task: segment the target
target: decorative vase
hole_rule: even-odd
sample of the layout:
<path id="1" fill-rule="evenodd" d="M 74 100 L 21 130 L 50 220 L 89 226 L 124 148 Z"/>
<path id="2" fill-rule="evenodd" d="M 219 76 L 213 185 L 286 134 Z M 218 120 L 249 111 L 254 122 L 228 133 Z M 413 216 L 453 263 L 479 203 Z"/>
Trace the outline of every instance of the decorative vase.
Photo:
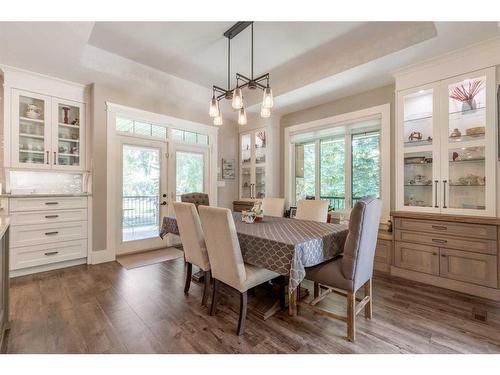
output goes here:
<path id="1" fill-rule="evenodd" d="M 69 122 L 68 113 L 70 109 L 69 107 L 64 107 L 60 108 L 64 111 L 64 116 L 63 120 L 64 124 L 68 124 Z"/>
<path id="2" fill-rule="evenodd" d="M 471 98 L 473 99 L 463 101 L 462 104 L 462 112 L 468 111 L 475 110 L 477 106 L 476 102 L 474 98 Z"/>

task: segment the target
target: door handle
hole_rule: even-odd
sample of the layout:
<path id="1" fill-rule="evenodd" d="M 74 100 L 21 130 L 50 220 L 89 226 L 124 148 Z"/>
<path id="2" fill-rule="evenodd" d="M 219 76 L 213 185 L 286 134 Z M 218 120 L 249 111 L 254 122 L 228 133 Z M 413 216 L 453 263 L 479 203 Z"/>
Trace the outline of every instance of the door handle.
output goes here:
<path id="1" fill-rule="evenodd" d="M 433 181 L 435 182 L 435 203 L 434 207 L 437 208 L 439 207 L 437 203 L 438 199 L 438 180 Z"/>
<path id="2" fill-rule="evenodd" d="M 447 180 L 443 180 L 443 208 L 447 208 L 446 203 L 446 186 Z"/>
<path id="3" fill-rule="evenodd" d="M 160 204 L 163 205 L 167 205 L 167 203 L 168 202 L 164 201 Z"/>
<path id="4" fill-rule="evenodd" d="M 56 157 L 56 153 L 54 150 L 54 157 L 53 164 L 56 165 L 57 155 Z"/>
<path id="5" fill-rule="evenodd" d="M 48 159 L 50 159 L 50 155 L 49 151 L 46 151 L 46 160 L 47 158 L 46 164 L 48 165 L 50 164 L 50 160 Z"/>
<path id="6" fill-rule="evenodd" d="M 45 235 L 47 236 L 51 235 L 55 235 L 59 233 L 58 231 L 54 231 L 50 232 L 46 232 Z"/>

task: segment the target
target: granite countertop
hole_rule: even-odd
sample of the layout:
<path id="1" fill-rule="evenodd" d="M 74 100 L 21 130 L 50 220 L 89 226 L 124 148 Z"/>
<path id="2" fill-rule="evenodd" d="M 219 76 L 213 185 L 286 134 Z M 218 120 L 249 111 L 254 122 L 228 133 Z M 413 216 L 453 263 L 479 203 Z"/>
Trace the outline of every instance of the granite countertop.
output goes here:
<path id="1" fill-rule="evenodd" d="M 0 216 L 0 237 L 1 239 L 4 235 L 10 224 L 10 220 L 9 216 L 1 215 Z"/>
<path id="2" fill-rule="evenodd" d="M 35 193 L 31 194 L 0 194 L 0 198 L 30 198 L 51 197 L 85 197 L 92 196 L 92 194 L 90 193 L 54 193 L 52 194 L 48 193 L 36 194 L 38 193 Z"/>

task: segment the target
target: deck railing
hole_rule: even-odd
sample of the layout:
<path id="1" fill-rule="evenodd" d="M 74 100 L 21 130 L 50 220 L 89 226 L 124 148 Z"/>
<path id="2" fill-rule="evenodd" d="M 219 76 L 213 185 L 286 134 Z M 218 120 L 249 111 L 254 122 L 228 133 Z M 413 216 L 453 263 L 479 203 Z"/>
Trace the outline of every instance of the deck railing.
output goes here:
<path id="1" fill-rule="evenodd" d="M 124 196 L 122 205 L 123 209 L 123 215 L 122 219 L 124 228 L 131 227 L 137 227 L 159 224 L 159 197 L 156 195 L 136 195 L 134 196 Z"/>

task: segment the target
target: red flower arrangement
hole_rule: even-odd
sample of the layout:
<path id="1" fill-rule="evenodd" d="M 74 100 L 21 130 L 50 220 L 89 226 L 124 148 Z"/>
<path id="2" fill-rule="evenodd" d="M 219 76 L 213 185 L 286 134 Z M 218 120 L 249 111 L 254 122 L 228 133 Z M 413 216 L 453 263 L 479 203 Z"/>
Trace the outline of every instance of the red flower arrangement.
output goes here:
<path id="1" fill-rule="evenodd" d="M 483 84 L 482 80 L 469 81 L 468 85 L 461 84 L 461 85 L 454 87 L 450 94 L 450 98 L 459 101 L 463 103 L 467 103 L 470 109 L 475 109 L 475 104 L 474 98 L 482 88 Z"/>

